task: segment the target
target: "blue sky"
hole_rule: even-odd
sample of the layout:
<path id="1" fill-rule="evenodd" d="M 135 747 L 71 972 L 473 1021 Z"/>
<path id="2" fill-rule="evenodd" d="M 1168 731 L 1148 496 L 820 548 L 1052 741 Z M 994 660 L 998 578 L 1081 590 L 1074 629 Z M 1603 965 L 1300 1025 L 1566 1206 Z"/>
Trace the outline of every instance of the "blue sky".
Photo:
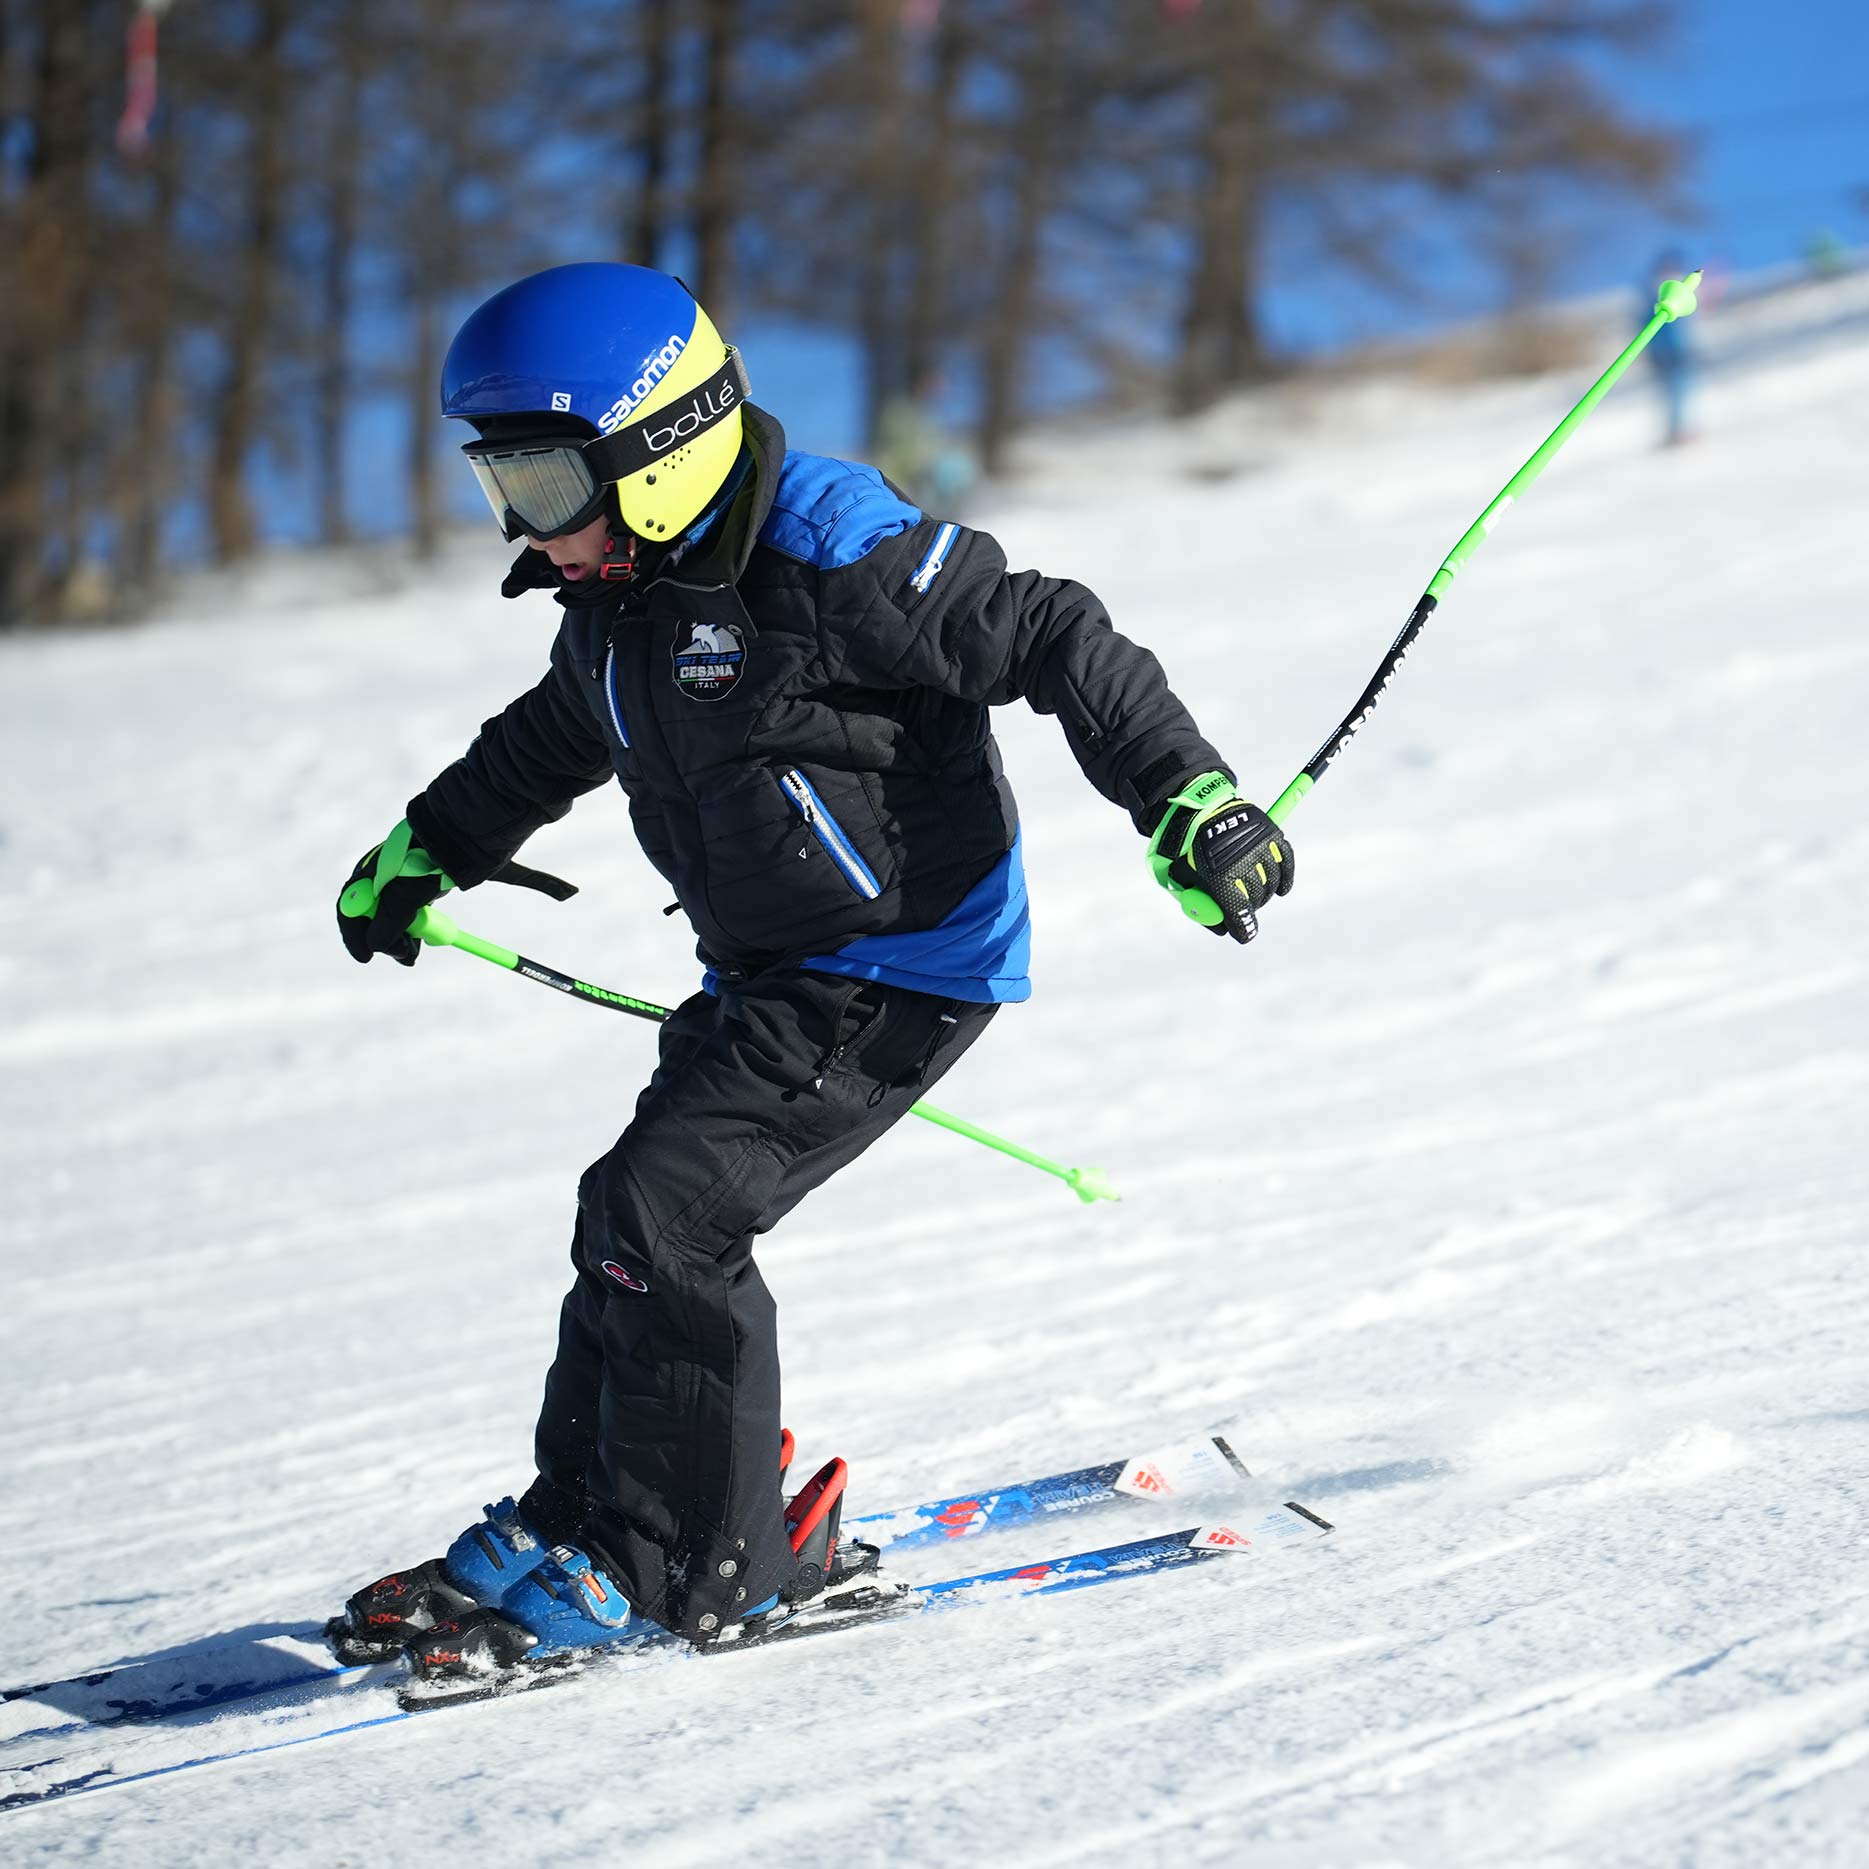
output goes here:
<path id="1" fill-rule="evenodd" d="M 1856 245 L 1869 239 L 1869 6 L 1850 0 L 1679 0 L 1679 24 L 1667 56 L 1628 66 L 1615 75 L 1616 90 L 1658 122 L 1692 131 L 1698 144 L 1689 179 L 1705 218 L 1677 230 L 1704 239 L 1708 257 L 1743 271 L 1797 256 L 1812 232 L 1824 227 Z M 1647 247 L 1667 228 L 1633 215 L 1612 234 L 1608 254 L 1624 273 L 1643 264 Z"/>

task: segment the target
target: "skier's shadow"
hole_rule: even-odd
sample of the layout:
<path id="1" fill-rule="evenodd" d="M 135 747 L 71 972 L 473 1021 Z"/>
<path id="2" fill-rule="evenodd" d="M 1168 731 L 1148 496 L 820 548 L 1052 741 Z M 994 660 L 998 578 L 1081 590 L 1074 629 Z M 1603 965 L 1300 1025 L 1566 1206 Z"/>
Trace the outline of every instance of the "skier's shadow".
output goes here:
<path id="1" fill-rule="evenodd" d="M 265 1622 L 183 1642 L 122 1659 L 96 1671 L 51 1682 L 8 1688 L 0 1698 L 0 1740 L 13 1740 L 74 1725 L 136 1724 L 213 1706 L 316 1677 L 338 1665 L 322 1649 L 320 1624 Z"/>

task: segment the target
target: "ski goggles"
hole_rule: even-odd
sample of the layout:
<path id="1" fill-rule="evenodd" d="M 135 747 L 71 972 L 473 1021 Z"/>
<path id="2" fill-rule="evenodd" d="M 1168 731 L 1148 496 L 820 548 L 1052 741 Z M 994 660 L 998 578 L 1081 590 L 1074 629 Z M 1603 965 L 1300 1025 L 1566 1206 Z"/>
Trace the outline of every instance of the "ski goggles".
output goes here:
<path id="1" fill-rule="evenodd" d="M 589 440 L 575 440 L 561 433 L 528 440 L 509 437 L 468 443 L 462 450 L 509 543 L 526 534 L 541 541 L 580 529 L 602 512 L 608 485 L 645 470 L 726 419 L 744 403 L 748 389 L 746 374 L 735 347 L 727 345 L 721 368 L 689 393 L 628 426 Z"/>
<path id="2" fill-rule="evenodd" d="M 528 442 L 470 443 L 462 450 L 508 542 L 525 535 L 544 541 L 584 527 L 600 514 L 607 489 L 599 484 L 579 444 L 560 437 Z"/>

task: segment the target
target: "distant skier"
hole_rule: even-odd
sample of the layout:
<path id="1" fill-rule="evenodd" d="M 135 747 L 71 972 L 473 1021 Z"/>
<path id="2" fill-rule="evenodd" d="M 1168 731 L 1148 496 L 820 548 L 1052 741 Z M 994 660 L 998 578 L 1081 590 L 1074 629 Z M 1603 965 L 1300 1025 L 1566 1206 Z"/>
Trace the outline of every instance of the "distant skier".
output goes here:
<path id="1" fill-rule="evenodd" d="M 875 441 L 877 464 L 888 479 L 911 499 L 951 512 L 963 507 L 977 477 L 976 465 L 965 447 L 952 436 L 938 411 L 942 382 L 935 372 L 926 372 L 908 389 L 886 398 L 878 414 Z"/>
<path id="2" fill-rule="evenodd" d="M 1687 411 L 1695 373 L 1695 362 L 1683 321 L 1664 323 L 1651 341 L 1647 352 L 1663 406 L 1664 422 L 1662 446 L 1677 447 L 1689 438 Z M 1688 269 L 1684 256 L 1672 249 L 1660 255 L 1651 271 L 1653 276 L 1643 298 L 1640 324 L 1646 324 L 1654 306 L 1656 289 L 1662 282 L 1681 277 Z"/>
<path id="3" fill-rule="evenodd" d="M 775 1310 L 751 1249 L 803 1196 L 865 1150 L 976 1040 L 1000 1003 L 1028 998 L 1028 916 L 1017 818 L 985 710 L 1018 699 L 1060 717 L 1084 774 L 1150 838 L 1149 867 L 1192 918 L 1245 942 L 1258 909 L 1293 882 L 1291 848 L 1202 737 L 1153 656 L 1115 633 L 1084 586 L 1008 568 L 990 536 L 923 515 L 872 467 L 788 451 L 778 422 L 748 402 L 742 364 L 680 282 L 643 268 L 586 263 L 522 279 L 474 311 L 443 367 L 442 410 L 477 430 L 464 452 L 508 540 L 526 539 L 503 592 L 553 588 L 564 611 L 544 678 L 492 720 L 351 872 L 373 909 L 338 915 L 350 954 L 415 962 L 411 919 L 443 891 L 496 878 L 549 883 L 508 863 L 530 835 L 615 775 L 640 841 L 696 930 L 704 984 L 660 1029 L 660 1063 L 619 1142 L 582 1176 L 558 1345 L 536 1433 L 537 1479 L 462 1533 L 445 1556 L 359 1591 L 333 1631 L 348 1654 L 410 1652 L 429 1676 L 483 1673 L 613 1640 L 648 1621 L 698 1643 L 766 1635 L 866 1558 L 836 1540 L 846 1471 L 833 1460 L 786 1506 Z"/>

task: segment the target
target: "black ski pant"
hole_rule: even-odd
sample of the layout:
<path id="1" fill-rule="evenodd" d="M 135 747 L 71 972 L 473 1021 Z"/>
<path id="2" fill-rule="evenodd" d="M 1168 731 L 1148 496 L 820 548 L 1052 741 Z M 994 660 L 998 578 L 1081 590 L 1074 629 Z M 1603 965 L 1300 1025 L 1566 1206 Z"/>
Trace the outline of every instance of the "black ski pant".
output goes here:
<path id="1" fill-rule="evenodd" d="M 753 1245 L 810 1191 L 880 1138 L 974 1041 L 997 1008 L 791 968 L 767 973 L 689 998 L 661 1028 L 659 1065 L 621 1139 L 582 1176 L 572 1254 L 576 1278 L 565 1300 L 535 1445 L 540 1478 L 522 1504 L 552 1541 L 575 1540 L 593 1552 L 641 1615 L 703 1642 L 788 1583 L 797 1568 L 785 1533 L 778 1467 L 781 1432 L 776 1306 L 753 1260 Z"/>

